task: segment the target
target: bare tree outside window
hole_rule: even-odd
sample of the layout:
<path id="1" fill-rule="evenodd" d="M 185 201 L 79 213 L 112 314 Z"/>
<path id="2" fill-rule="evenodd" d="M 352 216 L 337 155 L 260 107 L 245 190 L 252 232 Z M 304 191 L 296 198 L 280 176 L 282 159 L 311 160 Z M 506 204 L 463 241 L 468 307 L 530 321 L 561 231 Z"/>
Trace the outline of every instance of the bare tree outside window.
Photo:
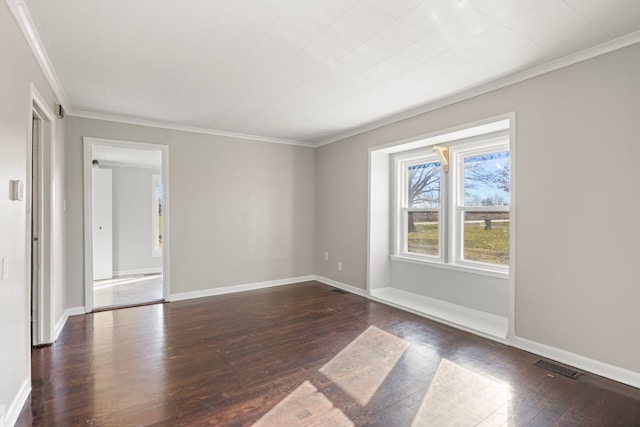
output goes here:
<path id="1" fill-rule="evenodd" d="M 441 165 L 438 161 L 411 166 L 408 169 L 408 208 L 440 208 L 440 195 Z M 416 232 L 414 217 L 414 212 L 408 212 L 408 232 Z"/>
<path id="2" fill-rule="evenodd" d="M 509 151 L 498 152 L 464 157 L 463 181 L 460 188 L 463 192 L 464 240 L 463 257 L 468 260 L 503 264 L 508 264 L 509 186 L 510 182 L 509 159 Z M 440 162 L 426 162 L 407 166 L 407 179 L 406 246 L 408 252 L 427 255 L 437 256 L 439 252 L 442 169 Z M 479 208 L 490 209 L 486 211 Z"/>
<path id="3" fill-rule="evenodd" d="M 473 155 L 464 158 L 464 203 L 461 207 L 464 220 L 462 249 L 460 255 L 465 260 L 503 265 L 509 265 L 509 228 L 510 220 L 509 213 L 510 197 L 509 190 L 510 176 L 508 151 L 502 151 L 478 155 Z"/>

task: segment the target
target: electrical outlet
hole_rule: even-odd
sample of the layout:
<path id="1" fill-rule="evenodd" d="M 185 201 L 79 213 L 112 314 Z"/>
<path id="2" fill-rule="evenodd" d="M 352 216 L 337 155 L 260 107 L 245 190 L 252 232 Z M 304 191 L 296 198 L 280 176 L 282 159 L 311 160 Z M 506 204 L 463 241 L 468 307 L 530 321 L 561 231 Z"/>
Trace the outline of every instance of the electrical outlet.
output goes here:
<path id="1" fill-rule="evenodd" d="M 329 260 L 329 252 L 324 252 L 324 260 L 327 261 Z"/>
<path id="2" fill-rule="evenodd" d="M 337 265 L 338 271 L 342 271 L 342 262 L 338 262 Z"/>

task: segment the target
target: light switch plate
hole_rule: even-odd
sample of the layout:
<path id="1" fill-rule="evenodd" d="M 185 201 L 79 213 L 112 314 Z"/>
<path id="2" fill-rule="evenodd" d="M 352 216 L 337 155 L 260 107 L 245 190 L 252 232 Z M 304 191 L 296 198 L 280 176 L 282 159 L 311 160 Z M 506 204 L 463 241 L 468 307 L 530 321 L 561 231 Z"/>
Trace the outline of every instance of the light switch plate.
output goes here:
<path id="1" fill-rule="evenodd" d="M 11 180 L 10 183 L 10 200 L 18 201 L 22 201 L 24 198 L 24 181 L 18 180 Z"/>

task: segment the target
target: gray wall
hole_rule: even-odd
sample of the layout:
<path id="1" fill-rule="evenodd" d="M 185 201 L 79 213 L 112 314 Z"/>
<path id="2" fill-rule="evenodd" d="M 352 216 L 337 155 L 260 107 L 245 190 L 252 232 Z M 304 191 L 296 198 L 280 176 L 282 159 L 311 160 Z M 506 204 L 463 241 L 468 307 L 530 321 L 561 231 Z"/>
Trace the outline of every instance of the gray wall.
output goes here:
<path id="1" fill-rule="evenodd" d="M 172 203 L 172 292 L 179 293 L 316 273 L 364 289 L 366 281 L 367 227 L 367 148 L 510 112 L 517 112 L 516 293 L 516 335 L 640 373 L 640 344 L 637 339 L 640 293 L 635 267 L 640 231 L 637 193 L 640 123 L 640 45 L 635 45 L 542 76 L 314 150 L 304 148 L 78 118 L 57 121 L 54 215 L 55 257 L 53 269 L 56 319 L 65 307 L 83 306 L 82 136 L 87 136 L 169 144 Z M 0 51 L 4 66 L 0 68 L 0 201 L 0 257 L 9 257 L 10 279 L 0 282 L 0 406 L 13 403 L 30 373 L 26 232 L 26 203 L 9 201 L 9 179 L 26 180 L 26 159 L 30 109 L 29 82 L 33 82 L 52 108 L 55 98 L 5 2 L 0 7 Z M 330 261 L 323 261 L 323 251 L 330 251 Z M 338 272 L 335 261 L 343 261 L 343 271 Z M 67 203 L 65 224 L 64 197 Z"/>
<path id="2" fill-rule="evenodd" d="M 136 270 L 144 270 L 150 272 L 162 272 L 162 257 L 152 256 L 152 248 L 153 238 L 152 234 L 153 220 L 152 215 L 153 209 L 152 174 L 161 174 L 161 170 L 131 167 L 107 166 L 113 172 L 113 269 L 115 275 L 134 274 Z"/>
<path id="3" fill-rule="evenodd" d="M 315 174 L 314 149 L 296 146 L 261 142 L 89 119 L 70 117 L 67 124 L 67 149 L 66 153 L 68 226 L 68 250 L 70 259 L 81 260 L 83 255 L 82 136 L 164 144 L 169 145 L 170 205 L 170 272 L 171 294 L 200 291 L 222 287 L 290 278 L 314 274 Z M 83 263 L 70 263 L 68 271 L 68 292 L 72 305 L 83 306 Z"/>
<path id="4" fill-rule="evenodd" d="M 390 262 L 390 283 L 392 287 L 470 308 L 508 318 L 508 279 L 473 273 L 436 267 L 429 265 L 420 265 L 410 262 L 394 260 Z"/>
<path id="5" fill-rule="evenodd" d="M 640 177 L 638 136 L 640 132 L 640 43 L 541 76 L 320 148 L 316 153 L 317 233 L 316 260 L 318 274 L 364 289 L 366 282 L 367 224 L 367 168 L 368 148 L 484 119 L 513 111 L 517 112 L 516 137 L 516 189 L 515 332 L 517 336 L 640 373 L 640 341 L 636 339 L 640 320 L 638 275 L 636 269 L 640 224 L 637 219 L 640 201 L 635 195 Z M 333 262 L 324 262 L 322 257 L 325 250 L 343 260 L 343 271 L 337 271 Z"/>
<path id="6" fill-rule="evenodd" d="M 55 97 L 6 3 L 0 4 L 0 55 L 2 62 L 0 69 L 0 91 L 2 98 L 0 105 L 0 259 L 6 257 L 9 262 L 9 276 L 7 280 L 0 280 L 0 340 L 2 347 L 0 354 L 0 407 L 8 411 L 16 401 L 22 386 L 29 385 L 30 371 L 29 292 L 26 239 L 27 233 L 27 201 L 9 201 L 9 180 L 21 180 L 27 183 L 27 161 L 28 133 L 31 123 L 30 83 L 34 84 L 53 111 Z M 65 218 L 63 210 L 64 184 L 64 163 L 56 162 L 52 172 L 53 182 L 54 205 L 52 231 L 54 238 L 52 274 L 53 280 L 54 322 L 58 320 L 65 304 L 63 284 L 65 280 Z M 64 142 L 60 137 L 64 132 L 64 121 L 56 120 L 55 158 L 64 157 Z"/>

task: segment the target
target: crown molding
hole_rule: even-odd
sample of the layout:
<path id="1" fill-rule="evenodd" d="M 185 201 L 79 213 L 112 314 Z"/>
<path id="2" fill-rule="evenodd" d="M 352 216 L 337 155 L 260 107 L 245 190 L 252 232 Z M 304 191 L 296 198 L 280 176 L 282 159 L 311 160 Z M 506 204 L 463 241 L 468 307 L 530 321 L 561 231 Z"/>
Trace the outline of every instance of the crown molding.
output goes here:
<path id="1" fill-rule="evenodd" d="M 417 107 L 402 111 L 358 127 L 337 133 L 332 137 L 324 140 L 307 142 L 230 132 L 133 118 L 121 116 L 73 110 L 56 74 L 34 25 L 24 0 L 5 0 L 17 21 L 42 70 L 58 99 L 68 115 L 72 116 L 175 130 L 258 141 L 316 148 L 333 143 L 394 123 L 407 119 L 502 88 L 563 68 L 618 49 L 640 42 L 640 31 L 621 37 L 544 64 L 507 75 L 495 80 L 491 80 L 440 98 Z"/>
<path id="2" fill-rule="evenodd" d="M 316 143 L 315 147 L 319 147 L 333 143 L 373 130 L 438 109 L 499 89 L 563 68 L 640 42 L 640 31 L 638 31 L 561 58 L 507 75 L 496 80 L 491 80 L 440 98 L 420 106 L 403 111 L 347 131 L 339 133 L 328 139 Z"/>
<path id="3" fill-rule="evenodd" d="M 68 116 L 80 117 L 122 123 L 146 126 L 189 132 L 257 141 L 309 147 L 316 147 L 313 143 L 246 134 L 222 131 L 213 129 L 200 128 L 120 116 L 74 110 L 71 106 L 49 58 L 24 0 L 5 0 L 15 18 L 53 91 L 66 112 Z"/>
<path id="4" fill-rule="evenodd" d="M 316 144 L 306 142 L 255 135 L 231 132 L 205 128 L 187 126 L 163 122 L 99 113 L 72 110 L 67 112 L 68 117 L 69 116 L 115 122 L 119 123 L 153 127 L 172 130 L 204 134 L 264 142 L 300 146 L 314 148 Z"/>
<path id="5" fill-rule="evenodd" d="M 42 71 L 50 85 L 58 100 L 65 110 L 70 111 L 70 106 L 67 97 L 51 63 L 41 40 L 32 19 L 24 0 L 5 0 L 8 6 L 14 16 Z"/>

